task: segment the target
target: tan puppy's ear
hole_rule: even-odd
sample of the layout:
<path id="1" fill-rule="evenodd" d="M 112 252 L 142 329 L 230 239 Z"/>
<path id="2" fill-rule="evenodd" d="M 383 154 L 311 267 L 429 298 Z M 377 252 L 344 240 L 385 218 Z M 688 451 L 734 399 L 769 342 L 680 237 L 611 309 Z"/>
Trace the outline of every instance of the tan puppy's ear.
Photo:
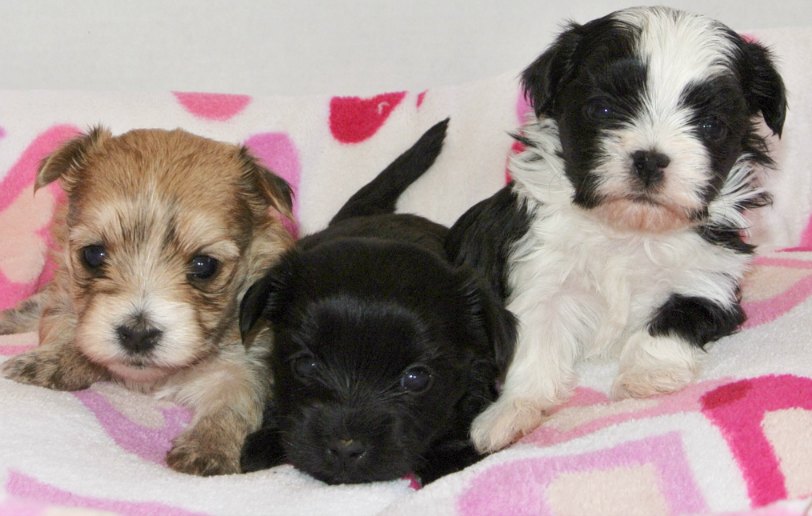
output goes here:
<path id="1" fill-rule="evenodd" d="M 259 194 L 264 201 L 266 207 L 271 206 L 287 218 L 292 218 L 292 191 L 290 185 L 284 180 L 260 164 L 250 153 L 249 149 L 244 146 L 240 148 L 240 158 L 244 165 L 243 170 L 243 181 L 248 190 Z"/>
<path id="2" fill-rule="evenodd" d="M 38 171 L 35 184 L 35 191 L 57 179 L 62 179 L 62 186 L 65 191 L 69 191 L 77 180 L 76 175 L 85 165 L 88 154 L 93 150 L 101 146 L 101 144 L 112 136 L 109 130 L 101 126 L 95 126 L 88 133 L 74 138 L 43 160 Z"/>

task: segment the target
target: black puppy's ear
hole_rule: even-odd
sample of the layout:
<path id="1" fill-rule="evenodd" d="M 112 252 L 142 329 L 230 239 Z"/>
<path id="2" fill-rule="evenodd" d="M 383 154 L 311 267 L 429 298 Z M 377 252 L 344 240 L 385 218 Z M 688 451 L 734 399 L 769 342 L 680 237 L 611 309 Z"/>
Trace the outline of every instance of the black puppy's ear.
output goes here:
<path id="1" fill-rule="evenodd" d="M 504 307 L 502 303 L 494 293 L 466 267 L 459 272 L 467 277 L 463 283 L 464 294 L 466 301 L 466 309 L 473 324 L 478 324 L 484 331 L 490 341 L 494 362 L 498 369 L 500 376 L 505 373 L 513 357 L 514 350 L 517 337 L 517 321 L 514 315 Z"/>
<path id="2" fill-rule="evenodd" d="M 243 297 L 240 306 L 239 320 L 241 337 L 244 344 L 260 319 L 265 319 L 272 322 L 277 318 L 280 311 L 290 300 L 292 271 L 295 258 L 295 251 L 291 251 L 283 257 L 279 263 L 270 269 L 266 275 L 251 286 Z"/>
<path id="3" fill-rule="evenodd" d="M 559 35 L 553 45 L 524 70 L 521 76 L 521 82 L 526 98 L 534 110 L 537 117 L 545 114 L 553 116 L 556 108 L 555 100 L 562 86 L 572 75 L 575 69 L 573 56 L 582 38 L 579 30 L 581 26 L 575 23 L 571 23 L 564 32 Z"/>
<path id="4" fill-rule="evenodd" d="M 752 114 L 756 114 L 760 111 L 768 127 L 780 137 L 785 119 L 787 107 L 786 91 L 783 81 L 774 64 L 774 59 L 771 52 L 759 43 L 743 40 L 744 70 L 742 79 L 745 95 Z"/>

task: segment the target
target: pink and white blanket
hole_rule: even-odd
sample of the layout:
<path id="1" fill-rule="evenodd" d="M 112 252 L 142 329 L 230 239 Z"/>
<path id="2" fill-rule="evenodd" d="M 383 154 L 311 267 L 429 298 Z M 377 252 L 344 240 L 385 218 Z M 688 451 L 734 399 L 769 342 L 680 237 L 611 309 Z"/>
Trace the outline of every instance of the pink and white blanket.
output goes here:
<path id="1" fill-rule="evenodd" d="M 784 140 L 775 144 L 779 167 L 768 179 L 777 202 L 757 218 L 751 237 L 763 247 L 744 288 L 744 304 L 749 318 L 741 332 L 712 345 L 700 380 L 680 393 L 646 400 L 611 401 L 607 395 L 613 373 L 612 364 L 584 363 L 578 393 L 544 425 L 512 447 L 420 490 L 411 480 L 353 486 L 327 486 L 287 466 L 247 475 L 199 478 L 173 472 L 162 462 L 170 442 L 190 419 L 186 409 L 104 383 L 76 393 L 55 392 L 0 379 L 0 514 L 45 514 L 68 507 L 124 514 L 410 514 L 421 513 L 504 514 L 801 514 L 808 510 L 812 487 L 812 179 L 808 168 L 812 158 L 812 106 L 804 94 L 812 80 L 807 49 L 812 48 L 812 29 L 757 31 L 754 36 L 775 48 L 791 96 Z M 118 133 L 137 127 L 182 128 L 220 140 L 245 143 L 265 163 L 293 185 L 300 234 L 322 228 L 344 200 L 439 119 L 452 117 L 446 146 L 435 167 L 406 194 L 399 207 L 451 224 L 465 209 L 504 185 L 506 156 L 515 150 L 507 133 L 518 126 L 527 109 L 518 92 L 517 72 L 471 84 L 420 91 L 392 92 L 366 98 L 328 97 L 274 98 L 188 93 L 0 91 L 0 308 L 8 307 L 35 291 L 53 273 L 46 259 L 49 221 L 61 195 L 52 187 L 32 195 L 32 183 L 38 162 L 67 138 L 98 122 Z M 36 334 L 0 337 L 0 360 L 36 346 Z"/>

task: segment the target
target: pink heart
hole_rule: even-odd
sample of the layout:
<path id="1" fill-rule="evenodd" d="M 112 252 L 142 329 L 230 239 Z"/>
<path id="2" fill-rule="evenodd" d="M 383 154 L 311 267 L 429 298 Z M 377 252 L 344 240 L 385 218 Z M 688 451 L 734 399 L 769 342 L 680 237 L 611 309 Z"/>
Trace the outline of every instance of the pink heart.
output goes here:
<path id="1" fill-rule="evenodd" d="M 336 139 L 343 143 L 358 143 L 367 139 L 374 135 L 385 122 L 394 109 L 406 95 L 406 91 L 381 94 L 370 98 L 350 97 L 333 97 L 330 102 L 330 116 L 329 123 L 331 132 Z"/>
<path id="2" fill-rule="evenodd" d="M 211 120 L 224 121 L 229 119 L 240 113 L 248 104 L 251 100 L 251 97 L 246 95 L 222 94 L 197 93 L 191 92 L 173 92 L 173 93 L 182 106 L 189 112 L 197 117 Z"/>
<path id="3" fill-rule="evenodd" d="M 288 134 L 283 132 L 255 133 L 243 143 L 250 149 L 252 155 L 258 159 L 266 167 L 287 181 L 293 191 L 293 212 L 295 217 L 298 213 L 298 197 L 301 169 L 297 148 Z M 286 227 L 295 237 L 299 233 L 294 221 L 283 221 Z"/>

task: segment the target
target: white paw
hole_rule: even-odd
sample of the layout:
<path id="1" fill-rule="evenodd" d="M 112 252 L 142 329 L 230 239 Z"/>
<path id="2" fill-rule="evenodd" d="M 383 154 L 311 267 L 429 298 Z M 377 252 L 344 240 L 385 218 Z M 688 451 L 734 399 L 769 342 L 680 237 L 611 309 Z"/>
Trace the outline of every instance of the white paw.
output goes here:
<path id="1" fill-rule="evenodd" d="M 670 393 L 680 390 L 694 379 L 699 368 L 699 353 L 698 349 L 681 339 L 675 337 L 663 336 L 652 337 L 645 332 L 639 332 L 630 339 L 621 355 L 620 370 L 612 389 L 612 394 L 615 399 L 630 398 L 643 398 L 651 396 Z"/>
<path id="2" fill-rule="evenodd" d="M 509 445 L 514 441 L 533 430 L 541 424 L 545 418 L 544 407 L 530 400 L 508 400 L 504 398 L 500 398 L 477 417 L 472 424 L 471 437 L 473 444 L 480 453 L 488 453 L 497 451 Z"/>
<path id="3" fill-rule="evenodd" d="M 675 392 L 690 384 L 694 377 L 694 372 L 687 368 L 675 368 L 670 369 L 640 370 L 632 370 L 621 373 L 616 379 L 612 388 L 612 394 L 615 399 L 632 398 L 642 398 Z"/>

